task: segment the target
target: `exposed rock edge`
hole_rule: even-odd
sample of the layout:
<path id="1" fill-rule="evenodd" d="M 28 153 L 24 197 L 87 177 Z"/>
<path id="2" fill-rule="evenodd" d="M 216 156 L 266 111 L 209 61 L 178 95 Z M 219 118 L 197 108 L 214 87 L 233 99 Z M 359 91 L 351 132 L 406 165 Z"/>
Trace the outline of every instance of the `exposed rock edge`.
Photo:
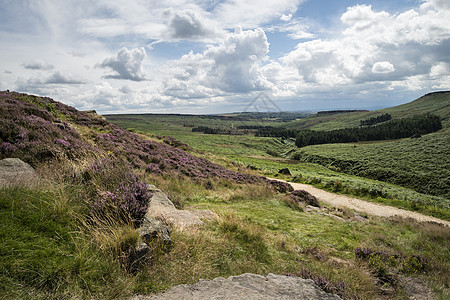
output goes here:
<path id="1" fill-rule="evenodd" d="M 266 276 L 246 273 L 239 276 L 233 276 L 226 278 L 219 277 L 212 280 L 200 280 L 198 283 L 190 285 L 181 285 L 173 287 L 161 294 L 157 294 L 149 296 L 134 296 L 131 300 L 159 300 L 206 299 L 228 299 L 226 300 L 255 299 L 271 300 L 280 299 L 341 299 L 338 295 L 327 293 L 321 289 L 310 279 L 303 279 L 298 277 L 270 274 Z"/>

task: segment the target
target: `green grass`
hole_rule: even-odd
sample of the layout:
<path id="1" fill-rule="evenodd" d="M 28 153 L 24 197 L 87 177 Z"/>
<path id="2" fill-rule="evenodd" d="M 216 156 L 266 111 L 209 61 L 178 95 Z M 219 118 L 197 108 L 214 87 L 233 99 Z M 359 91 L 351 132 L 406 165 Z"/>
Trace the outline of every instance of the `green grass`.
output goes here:
<path id="1" fill-rule="evenodd" d="M 184 283 L 195 283 L 201 278 L 211 279 L 220 276 L 224 277 L 250 272 L 266 275 L 269 272 L 281 274 L 305 274 L 307 269 L 315 277 L 322 277 L 337 286 L 344 286 L 338 292 L 349 299 L 373 299 L 380 291 L 382 284 L 377 284 L 376 272 L 366 272 L 372 269 L 368 263 L 357 261 L 353 250 L 357 247 L 367 247 L 388 252 L 397 255 L 398 259 L 395 265 L 387 271 L 394 276 L 411 276 L 403 270 L 403 264 L 409 260 L 412 255 L 421 255 L 431 263 L 427 272 L 422 271 L 416 274 L 437 290 L 437 295 L 443 299 L 449 295 L 449 277 L 447 273 L 449 266 L 449 231 L 439 225 L 429 224 L 419 225 L 411 221 L 370 217 L 367 222 L 340 221 L 329 216 L 292 209 L 286 202 L 284 195 L 276 194 L 262 186 L 245 186 L 216 181 L 211 189 L 205 189 L 201 184 L 192 181 L 151 176 L 151 180 L 164 191 L 181 199 L 183 208 L 196 209 L 210 209 L 220 216 L 219 220 L 209 222 L 207 226 L 191 232 L 174 232 L 172 236 L 174 240 L 174 248 L 170 253 L 158 257 L 156 263 L 139 275 L 138 291 L 145 293 L 161 290 L 173 285 Z M 403 293 L 401 286 L 390 283 L 396 291 L 389 297 L 394 298 Z M 348 210 L 347 215 L 354 214 Z M 382 260 L 379 264 L 387 264 Z"/>
<path id="2" fill-rule="evenodd" d="M 35 188 L 16 187 L 14 188 L 0 188 L 0 299 L 38 299 L 101 298 L 105 299 L 123 296 L 124 292 L 131 281 L 112 258 L 98 249 L 80 225 L 79 221 L 80 205 L 72 203 L 67 197 L 77 197 L 66 190 L 60 190 L 54 187 L 41 187 Z"/>
<path id="3" fill-rule="evenodd" d="M 382 291 L 376 273 L 371 271 L 369 263 L 357 261 L 353 252 L 356 247 L 368 247 L 395 253 L 399 258 L 396 267 L 387 271 L 394 276 L 412 276 L 401 267 L 413 255 L 423 256 L 430 263 L 428 269 L 415 274 L 436 290 L 437 296 L 444 300 L 449 294 L 449 231 L 435 224 L 418 225 L 410 221 L 369 217 L 367 222 L 340 221 L 328 216 L 292 208 L 285 195 L 276 193 L 265 185 L 244 185 L 218 180 L 207 184 L 184 177 L 175 177 L 146 174 L 146 181 L 156 185 L 170 196 L 178 206 L 187 209 L 209 209 L 219 214 L 219 219 L 194 230 L 184 231 L 171 230 L 172 248 L 165 252 L 158 243 L 151 244 L 149 262 L 135 271 L 130 271 L 125 263 L 130 249 L 139 242 L 136 232 L 129 224 L 108 219 L 86 222 L 87 208 L 78 196 L 85 186 L 70 184 L 60 177 L 62 182 L 30 188 L 0 188 L 0 234 L 2 242 L 0 246 L 0 293 L 4 299 L 121 299 L 137 293 L 146 294 L 164 290 L 173 285 L 197 282 L 200 278 L 209 279 L 251 272 L 265 275 L 269 273 L 301 275 L 328 283 L 331 290 L 349 299 L 373 299 Z M 401 286 L 390 283 L 395 290 L 389 295 L 394 298 L 404 293 Z M 352 216 L 354 212 L 334 210 L 335 214 Z M 53 165 L 53 174 L 61 172 L 61 166 Z M 409 270 L 417 267 L 411 263 Z"/>

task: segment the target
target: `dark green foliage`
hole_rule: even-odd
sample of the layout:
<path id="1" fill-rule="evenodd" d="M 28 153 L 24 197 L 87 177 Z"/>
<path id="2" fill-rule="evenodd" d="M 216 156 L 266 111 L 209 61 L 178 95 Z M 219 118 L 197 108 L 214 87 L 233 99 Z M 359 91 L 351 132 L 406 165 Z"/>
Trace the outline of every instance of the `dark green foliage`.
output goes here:
<path id="1" fill-rule="evenodd" d="M 408 274 L 412 274 L 421 273 L 426 271 L 428 267 L 428 262 L 426 258 L 420 255 L 411 255 L 403 262 L 402 269 L 403 272 Z"/>
<path id="2" fill-rule="evenodd" d="M 290 138 L 294 138 L 298 135 L 298 130 L 290 129 L 275 127 L 267 127 L 263 128 L 260 128 L 255 134 L 255 136 L 266 137 L 277 137 Z"/>
<path id="3" fill-rule="evenodd" d="M 383 114 L 383 115 L 360 121 L 360 126 L 369 126 L 377 124 L 388 121 L 392 119 L 392 116 L 389 114 Z"/>
<path id="4" fill-rule="evenodd" d="M 375 126 L 360 128 L 351 128 L 328 131 L 321 131 L 303 130 L 297 133 L 296 144 L 299 147 L 303 147 L 309 145 L 314 145 L 332 143 L 343 143 L 363 141 L 371 141 L 396 139 L 410 137 L 416 134 L 425 134 L 437 131 L 443 128 L 440 117 L 429 114 L 425 114 L 403 119 L 394 120 Z"/>

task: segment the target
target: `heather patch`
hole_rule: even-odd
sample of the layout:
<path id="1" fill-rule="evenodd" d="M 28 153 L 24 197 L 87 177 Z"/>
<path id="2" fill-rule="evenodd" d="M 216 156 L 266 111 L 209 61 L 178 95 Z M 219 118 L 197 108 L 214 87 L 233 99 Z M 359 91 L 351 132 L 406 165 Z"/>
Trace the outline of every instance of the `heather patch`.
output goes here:
<path id="1" fill-rule="evenodd" d="M 0 114 L 2 117 L 0 120 L 0 126 L 2 129 L 0 133 L 0 158 L 14 157 L 18 157 L 32 165 L 36 165 L 54 158 L 65 156 L 71 158 L 79 156 L 82 151 L 87 151 L 92 150 L 91 146 L 83 141 L 77 131 L 68 123 L 63 121 L 55 116 L 54 110 L 52 105 L 44 105 L 50 99 L 45 100 L 42 105 L 36 105 L 41 98 L 33 96 L 26 96 L 16 93 L 12 93 L 0 92 Z M 30 101 L 22 101 L 27 98 Z M 49 106 L 53 109 L 48 110 Z"/>
<path id="2" fill-rule="evenodd" d="M 85 184 L 88 195 L 91 217 L 103 218 L 111 216 L 124 219 L 126 221 L 129 217 L 135 226 L 139 226 L 143 219 L 147 210 L 150 199 L 152 195 L 147 188 L 147 184 L 139 179 L 132 171 L 127 164 L 120 161 L 109 158 L 105 158 L 96 161 L 91 164 L 79 175 L 75 175 L 75 180 L 81 180 Z"/>
<path id="3" fill-rule="evenodd" d="M 315 197 L 308 192 L 304 190 L 295 190 L 291 192 L 290 195 L 291 200 L 297 203 L 301 203 L 302 202 L 313 206 L 320 207 L 320 205 L 316 197 Z"/>
<path id="4" fill-rule="evenodd" d="M 112 154 L 116 157 L 129 162 L 133 168 L 145 170 L 150 173 L 157 174 L 167 173 L 187 176 L 194 179 L 204 179 L 214 177 L 241 183 L 253 183 L 265 181 L 262 177 L 232 171 L 211 162 L 206 159 L 194 156 L 184 151 L 190 149 L 189 146 L 171 137 L 164 137 L 163 143 L 147 140 L 138 135 L 122 129 L 104 120 L 93 112 L 80 112 L 74 108 L 48 98 L 34 96 L 12 92 L 0 92 L 0 113 L 3 117 L 0 121 L 0 125 L 3 129 L 0 134 L 0 158 L 13 157 L 18 157 L 33 165 L 58 157 L 64 156 L 70 158 L 76 157 L 81 153 L 95 153 L 102 150 Z M 72 126 L 79 128 L 89 127 L 89 133 L 83 136 Z"/>

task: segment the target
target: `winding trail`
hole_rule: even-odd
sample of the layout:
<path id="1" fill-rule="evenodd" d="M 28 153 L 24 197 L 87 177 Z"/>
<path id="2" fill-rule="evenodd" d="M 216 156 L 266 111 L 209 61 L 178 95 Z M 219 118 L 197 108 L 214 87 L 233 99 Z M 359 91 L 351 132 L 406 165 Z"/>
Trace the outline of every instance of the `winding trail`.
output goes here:
<path id="1" fill-rule="evenodd" d="M 336 207 L 346 207 L 361 212 L 376 216 L 387 217 L 399 216 L 405 218 L 411 218 L 421 222 L 434 222 L 445 225 L 450 227 L 450 222 L 430 216 L 424 215 L 419 213 L 398 208 L 366 201 L 348 196 L 336 194 L 319 189 L 310 185 L 288 182 L 283 180 L 275 179 L 276 180 L 288 183 L 296 190 L 305 190 L 314 196 L 319 200 L 330 204 Z"/>

